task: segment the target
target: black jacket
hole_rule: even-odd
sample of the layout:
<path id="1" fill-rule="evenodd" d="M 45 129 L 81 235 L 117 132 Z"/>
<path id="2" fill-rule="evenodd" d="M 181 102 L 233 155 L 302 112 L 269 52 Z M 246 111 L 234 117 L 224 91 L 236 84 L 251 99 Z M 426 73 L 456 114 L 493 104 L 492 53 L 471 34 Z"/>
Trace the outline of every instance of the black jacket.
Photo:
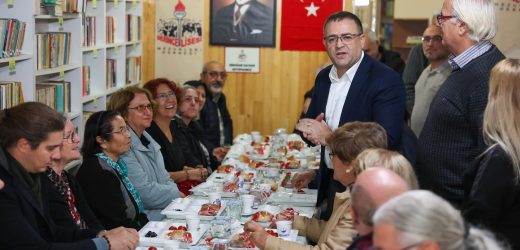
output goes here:
<path id="1" fill-rule="evenodd" d="M 220 144 L 220 132 L 218 111 L 220 111 L 221 117 L 223 123 L 224 131 L 223 130 L 225 139 L 223 143 L 228 145 L 232 144 L 233 126 L 231 117 L 227 107 L 226 98 L 224 94 L 222 93 L 217 103 L 212 100 L 213 98 L 212 94 L 210 90 L 206 88 L 207 98 L 203 108 L 200 113 L 200 124 L 204 130 L 204 139 L 209 143 L 209 147 L 211 150 L 216 147 L 224 146 Z"/>
<path id="2" fill-rule="evenodd" d="M 46 182 L 42 182 L 41 186 L 42 206 L 40 206 L 33 192 L 18 178 L 8 171 L 8 164 L 13 166 L 13 163 L 7 160 L 6 153 L 3 148 L 0 148 L 0 179 L 4 180 L 5 186 L 0 192 L 0 249 L 75 249 L 96 250 L 94 242 L 90 239 L 96 238 L 97 232 L 92 230 L 85 230 L 65 228 L 57 226 L 52 220 L 49 210 L 48 193 L 49 187 Z M 38 174 L 39 178 L 47 178 L 42 174 Z"/>
<path id="3" fill-rule="evenodd" d="M 100 162 L 105 161 L 95 156 L 92 156 L 85 159 L 78 171 L 76 177 L 82 188 L 87 201 L 97 218 L 105 228 L 112 229 L 121 226 L 131 228 L 140 229 L 148 222 L 147 215 L 138 212 L 137 204 L 131 195 L 126 189 L 115 171 L 111 168 L 107 166 L 102 166 Z"/>
<path id="4" fill-rule="evenodd" d="M 516 175 L 510 158 L 501 147 L 495 146 L 484 154 L 478 157 L 472 165 L 466 172 L 464 176 L 464 191 L 465 202 L 462 210 L 464 218 L 473 224 L 478 226 L 482 225 L 491 230 L 496 234 L 506 238 L 512 245 L 515 249 L 520 249 L 520 240 L 519 236 L 520 228 L 520 184 L 516 180 Z"/>
<path id="5" fill-rule="evenodd" d="M 41 180 L 47 182 L 49 187 L 49 200 L 51 217 L 57 225 L 58 225 L 70 228 L 76 228 L 77 226 L 73 219 L 68 207 L 69 207 L 67 202 L 54 185 L 50 182 L 49 178 L 46 177 Z M 64 172 L 68 179 L 70 187 L 75 199 L 75 205 L 81 217 L 85 222 L 89 229 L 100 231 L 104 229 L 104 228 L 97 219 L 90 208 L 80 187 L 76 179 L 72 175 L 65 171 Z"/>

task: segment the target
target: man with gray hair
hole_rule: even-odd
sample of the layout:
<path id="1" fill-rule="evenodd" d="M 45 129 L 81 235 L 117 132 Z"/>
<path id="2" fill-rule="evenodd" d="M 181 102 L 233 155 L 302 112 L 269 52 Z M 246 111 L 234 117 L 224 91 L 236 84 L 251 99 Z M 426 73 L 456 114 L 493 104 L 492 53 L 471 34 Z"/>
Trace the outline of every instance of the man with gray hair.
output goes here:
<path id="1" fill-rule="evenodd" d="M 205 64 L 200 75 L 201 80 L 204 84 L 206 88 L 206 101 L 200 113 L 200 124 L 204 130 L 204 139 L 207 141 L 210 152 L 214 149 L 226 145 L 232 144 L 233 129 L 231 117 L 227 107 L 226 97 L 222 91 L 227 78 L 227 74 L 225 70 L 224 65 L 216 61 L 210 61 Z"/>
<path id="2" fill-rule="evenodd" d="M 372 245 L 372 241 L 373 223 L 372 218 L 377 209 L 388 200 L 399 195 L 409 190 L 409 186 L 404 179 L 391 170 L 380 167 L 373 167 L 365 170 L 358 176 L 351 192 L 352 205 L 350 211 L 355 229 L 358 231 L 359 235 L 346 250 L 354 250 L 371 249 Z"/>
<path id="3" fill-rule="evenodd" d="M 363 47 L 364 52 L 368 55 L 380 62 L 388 66 L 397 72 L 402 75 L 405 67 L 405 63 L 400 56 L 398 52 L 387 50 L 382 46 L 380 45 L 380 41 L 376 34 L 372 31 L 365 33 L 365 41 Z"/>
<path id="4" fill-rule="evenodd" d="M 493 0 L 444 0 L 441 14 L 437 16 L 437 20 L 442 29 L 443 41 L 452 54 L 448 57 L 452 72 L 433 98 L 425 123 L 418 142 L 416 171 L 421 187 L 432 191 L 451 202 L 456 207 L 460 207 L 464 196 L 463 182 L 464 172 L 475 157 L 482 153 L 486 148 L 483 138 L 482 131 L 483 113 L 487 103 L 489 74 L 493 66 L 505 56 L 490 41 L 496 33 L 497 27 L 494 4 Z"/>
<path id="5" fill-rule="evenodd" d="M 471 249 L 475 250 L 496 249 L 510 249 L 505 247 L 503 243 L 499 243 L 489 231 L 473 227 L 464 222 L 460 212 L 440 197 L 429 191 L 423 190 L 409 191 L 391 199 L 380 207 L 373 216 L 374 228 L 373 249 L 380 250 L 409 249 L 435 249 L 450 250 Z"/>

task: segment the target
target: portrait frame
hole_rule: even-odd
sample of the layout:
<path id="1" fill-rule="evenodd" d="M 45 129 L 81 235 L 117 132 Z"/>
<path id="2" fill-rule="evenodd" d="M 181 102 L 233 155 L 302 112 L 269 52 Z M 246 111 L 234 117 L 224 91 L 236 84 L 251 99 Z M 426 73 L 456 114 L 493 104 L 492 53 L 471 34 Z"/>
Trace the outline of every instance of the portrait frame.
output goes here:
<path id="1" fill-rule="evenodd" d="M 277 0 L 210 0 L 210 45 L 254 47 L 275 47 L 276 43 L 276 14 Z M 239 6 L 236 2 L 241 2 L 244 4 Z M 245 8 L 241 12 L 239 8 Z M 240 12 L 240 14 L 235 13 Z"/>

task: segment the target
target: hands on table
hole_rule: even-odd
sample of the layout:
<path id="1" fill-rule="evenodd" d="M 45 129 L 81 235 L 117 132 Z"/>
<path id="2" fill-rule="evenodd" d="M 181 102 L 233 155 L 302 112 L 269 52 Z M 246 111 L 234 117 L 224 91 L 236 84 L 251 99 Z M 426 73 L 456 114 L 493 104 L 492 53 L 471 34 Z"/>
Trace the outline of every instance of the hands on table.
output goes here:
<path id="1" fill-rule="evenodd" d="M 296 190 L 300 190 L 308 186 L 309 183 L 314 180 L 316 176 L 316 172 L 312 170 L 308 170 L 298 173 L 296 173 L 291 180 L 291 183 L 295 189 Z"/>
<path id="2" fill-rule="evenodd" d="M 327 145 L 325 140 L 328 135 L 332 133 L 332 131 L 325 121 L 324 118 L 324 114 L 320 113 L 315 119 L 305 118 L 299 120 L 296 126 L 296 129 L 302 132 L 304 137 L 313 143 L 317 145 Z"/>
<path id="3" fill-rule="evenodd" d="M 204 181 L 206 180 L 208 176 L 208 172 L 206 168 L 205 169 L 202 165 L 198 165 L 195 167 L 191 167 L 185 166 L 184 169 L 188 173 L 189 179 L 190 180 Z"/>
<path id="4" fill-rule="evenodd" d="M 212 154 L 220 163 L 224 158 L 229 150 L 229 147 L 218 147 L 214 149 L 213 148 Z"/>
<path id="5" fill-rule="evenodd" d="M 267 238 L 269 234 L 265 231 L 263 227 L 257 223 L 253 221 L 249 221 L 244 224 L 244 231 L 250 233 L 250 238 L 259 249 L 264 249 L 265 247 Z"/>
<path id="6" fill-rule="evenodd" d="M 135 249 L 137 246 L 139 240 L 139 236 L 138 232 L 134 229 L 130 228 L 119 227 L 102 233 L 98 236 L 105 236 L 108 240 L 110 245 L 110 249 L 116 250 L 120 250 Z"/>

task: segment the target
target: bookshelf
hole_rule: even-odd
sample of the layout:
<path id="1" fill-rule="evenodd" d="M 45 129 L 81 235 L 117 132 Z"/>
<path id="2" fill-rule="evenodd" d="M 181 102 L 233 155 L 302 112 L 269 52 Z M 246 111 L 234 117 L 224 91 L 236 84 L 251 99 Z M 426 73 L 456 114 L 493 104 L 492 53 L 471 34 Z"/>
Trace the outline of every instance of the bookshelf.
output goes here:
<path id="1" fill-rule="evenodd" d="M 106 109 L 106 105 L 111 94 L 123 87 L 140 84 L 140 59 L 142 52 L 141 38 L 142 14 L 143 10 L 142 1 L 126 0 L 62 0 L 71 3 L 78 2 L 77 14 L 65 12 L 60 16 L 56 16 L 39 6 L 42 0 L 37 0 L 32 4 L 19 0 L 0 0 L 0 19 L 16 19 L 25 23 L 25 38 L 18 54 L 11 57 L 0 57 L 0 88 L 3 82 L 20 82 L 24 101 L 34 101 L 42 98 L 42 86 L 58 86 L 59 92 L 70 93 L 70 97 L 62 99 L 70 103 L 70 107 L 66 105 L 67 114 L 82 134 L 86 114 Z M 46 50 L 45 55 L 51 55 L 56 60 L 51 64 L 52 59 L 46 57 L 48 64 L 42 64 L 43 53 L 37 53 L 47 44 L 62 44 L 64 48 L 56 51 Z M 107 87 L 107 61 L 111 61 L 114 66 L 112 71 L 114 83 Z M 89 94 L 84 93 L 84 67 L 90 68 Z M 134 18 L 133 24 L 132 37 L 128 37 L 127 22 L 129 14 Z M 128 81 L 127 75 L 135 76 Z M 89 43 L 84 43 L 86 38 L 90 39 Z M 64 85 L 55 82 L 69 82 Z M 107 40 L 108 35 L 113 41 Z M 59 15 L 61 10 L 54 13 Z M 129 65 L 128 61 L 134 62 Z M 131 74 L 127 73 L 127 68 Z"/>
<path id="2" fill-rule="evenodd" d="M 407 59 L 409 52 L 416 44 L 410 44 L 406 41 L 411 39 L 408 38 L 415 36 L 422 36 L 423 32 L 428 26 L 428 19 L 394 19 L 393 24 L 392 49 L 400 53 L 402 59 L 405 60 Z"/>

